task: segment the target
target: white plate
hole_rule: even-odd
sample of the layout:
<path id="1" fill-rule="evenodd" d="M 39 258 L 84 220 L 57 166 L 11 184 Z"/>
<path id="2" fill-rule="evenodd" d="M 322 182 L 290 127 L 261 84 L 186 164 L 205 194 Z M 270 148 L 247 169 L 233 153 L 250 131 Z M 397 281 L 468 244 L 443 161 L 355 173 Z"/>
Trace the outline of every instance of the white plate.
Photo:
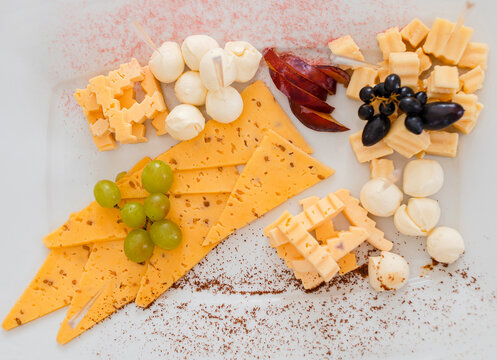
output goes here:
<path id="1" fill-rule="evenodd" d="M 122 358 L 285 358 L 406 358 L 441 359 L 447 357 L 481 359 L 495 358 L 497 321 L 497 285 L 494 271 L 497 258 L 496 223 L 497 178 L 495 140 L 497 125 L 492 115 L 497 63 L 492 53 L 484 89 L 477 94 L 486 106 L 472 135 L 462 137 L 457 159 L 440 159 L 446 173 L 445 187 L 436 197 L 442 205 L 442 223 L 460 229 L 466 241 L 467 253 L 454 265 L 438 268 L 421 279 L 421 267 L 429 262 L 422 239 L 404 238 L 395 232 L 390 218 L 378 222 L 395 244 L 395 250 L 407 258 L 413 274 L 408 286 L 398 292 L 375 294 L 364 279 L 352 276 L 347 283 L 332 284 L 309 294 L 303 291 L 262 235 L 262 228 L 286 208 L 296 213 L 299 199 L 312 194 L 323 195 L 344 186 L 356 194 L 369 175 L 368 165 L 358 165 L 348 143 L 348 134 L 315 133 L 293 120 L 316 151 L 314 156 L 337 170 L 336 175 L 287 202 L 225 241 L 179 283 L 179 287 L 168 291 L 146 311 L 131 304 L 64 347 L 56 344 L 55 337 L 64 309 L 9 332 L 0 331 L 0 358 L 9 359 L 51 358 L 55 359 Z M 456 21 L 464 3 L 445 0 L 389 1 L 279 1 L 270 5 L 265 1 L 217 1 L 201 4 L 152 0 L 118 1 L 32 1 L 4 3 L 0 18 L 2 46 L 2 140 L 0 146 L 2 157 L 2 242 L 0 314 L 3 318 L 35 273 L 47 253 L 41 242 L 42 236 L 64 222 L 70 212 L 82 208 L 91 198 L 92 185 L 100 178 L 110 178 L 146 155 L 156 156 L 174 143 L 170 138 L 150 135 L 150 143 L 124 146 L 112 152 L 98 154 L 93 145 L 82 114 L 71 94 L 76 87 L 83 87 L 90 77 L 111 69 L 135 56 L 145 64 L 150 50 L 138 40 L 129 24 L 138 19 L 157 42 L 172 38 L 179 41 L 191 33 L 210 33 L 220 42 L 246 38 L 259 48 L 272 45 L 317 59 L 326 59 L 328 39 L 351 33 L 370 60 L 377 56 L 376 33 L 394 25 L 404 26 L 416 15 L 430 25 L 436 15 Z M 467 17 L 467 23 L 476 29 L 472 39 L 495 46 L 497 2 L 478 1 Z M 362 124 L 355 115 L 358 104 L 347 99 L 341 87 L 338 95 L 329 99 L 336 108 L 335 116 L 356 131 Z M 267 81 L 280 104 L 289 112 L 288 103 L 267 78 L 264 66 L 257 75 Z M 171 107 L 171 89 L 166 90 L 166 100 Z M 403 166 L 403 160 L 395 156 L 396 166 Z"/>

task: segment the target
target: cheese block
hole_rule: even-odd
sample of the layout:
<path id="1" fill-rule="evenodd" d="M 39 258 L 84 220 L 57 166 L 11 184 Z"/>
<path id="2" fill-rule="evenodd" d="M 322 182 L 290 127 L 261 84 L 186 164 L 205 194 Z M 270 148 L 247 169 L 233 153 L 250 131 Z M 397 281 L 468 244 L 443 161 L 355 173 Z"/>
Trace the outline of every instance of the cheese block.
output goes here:
<path id="1" fill-rule="evenodd" d="M 384 59 L 389 59 L 390 53 L 397 52 L 402 52 L 406 51 L 406 46 L 402 40 L 401 32 L 400 34 L 398 27 L 394 27 L 389 29 L 382 33 L 377 34 L 377 40 Z"/>
<path id="2" fill-rule="evenodd" d="M 368 238 L 369 234 L 367 230 L 361 227 L 351 226 L 348 231 L 341 231 L 334 237 L 326 240 L 326 245 L 330 254 L 331 254 L 333 258 L 337 260 L 340 259 L 353 250 L 361 244 Z"/>
<path id="3" fill-rule="evenodd" d="M 272 130 L 268 130 L 261 142 L 245 166 L 232 191 L 227 204 L 216 225 L 212 228 L 204 241 L 204 245 L 208 245 L 218 243 L 236 230 L 246 225 L 287 200 L 311 186 L 332 175 L 335 171 L 316 160 Z"/>
<path id="4" fill-rule="evenodd" d="M 90 246 L 83 245 L 72 247 L 52 249 L 34 278 L 3 321 L 2 326 L 5 330 L 9 330 L 23 324 L 36 319 L 61 308 L 69 304 L 73 297 L 90 252 Z"/>
<path id="5" fill-rule="evenodd" d="M 141 279 L 147 269 L 147 265 L 135 263 L 129 260 L 124 253 L 123 240 L 117 240 L 95 244 L 89 258 L 63 322 L 57 335 L 57 342 L 64 345 L 116 311 L 135 299 Z"/>
<path id="6" fill-rule="evenodd" d="M 393 153 L 393 149 L 386 144 L 384 140 L 382 140 L 375 144 L 371 146 L 364 146 L 362 142 L 362 130 L 358 132 L 349 136 L 349 140 L 353 151 L 357 159 L 361 163 L 366 162 L 371 160 L 389 155 Z"/>
<path id="7" fill-rule="evenodd" d="M 52 248 L 72 246 L 86 244 L 94 242 L 107 241 L 125 238 L 130 230 L 122 221 L 119 209 L 113 208 L 103 208 L 95 201 L 79 212 L 71 214 L 67 222 L 57 229 L 48 235 L 44 237 L 43 242 L 48 248 Z"/>
<path id="8" fill-rule="evenodd" d="M 343 189 L 341 189 L 334 193 L 341 199 L 345 206 L 343 213 L 351 225 L 364 228 L 368 233 L 368 238 L 366 239 L 371 245 L 380 250 L 385 251 L 389 251 L 393 248 L 393 243 L 386 239 L 383 232 L 377 228 L 375 222 L 367 216 L 368 212 L 358 204 L 360 201 L 350 195 L 350 191 Z"/>
<path id="9" fill-rule="evenodd" d="M 350 35 L 347 35 L 340 38 L 334 40 L 328 43 L 329 48 L 333 54 L 347 57 L 361 61 L 365 60 L 363 55 L 361 52 L 359 47 Z M 339 65 L 339 67 L 346 70 L 352 67 L 344 65 Z"/>
<path id="10" fill-rule="evenodd" d="M 423 45 L 423 49 L 425 53 L 438 57 L 441 55 L 454 28 L 455 24 L 446 19 L 439 18 L 437 17 L 434 22 L 429 32 Z"/>
<path id="11" fill-rule="evenodd" d="M 261 140 L 265 132 L 269 129 L 273 130 L 286 139 L 308 153 L 312 153 L 312 149 L 298 132 L 286 114 L 276 101 L 267 86 L 261 81 L 256 81 L 245 89 L 241 94 L 243 101 L 243 112 L 237 120 L 229 124 L 225 124 L 214 121 L 208 121 L 203 132 L 193 139 L 179 143 L 158 157 L 175 169 L 194 169 L 245 164 L 249 159 Z"/>
<path id="12" fill-rule="evenodd" d="M 372 179 L 380 177 L 387 178 L 388 178 L 393 175 L 394 169 L 394 164 L 392 160 L 386 159 L 373 159 L 370 163 L 370 171 L 371 173 L 370 178 Z"/>
<path id="13" fill-rule="evenodd" d="M 410 158 L 416 154 L 426 149 L 430 144 L 430 138 L 427 132 L 425 131 L 418 135 L 407 130 L 405 126 L 405 119 L 406 115 L 402 114 L 399 118 L 394 121 L 390 130 L 386 137 L 384 139 L 385 143 L 391 148 L 406 158 Z"/>
<path id="14" fill-rule="evenodd" d="M 472 93 L 481 88 L 482 88 L 485 76 L 485 72 L 482 70 L 481 66 L 477 66 L 459 77 L 463 89 L 465 93 Z"/>
<path id="15" fill-rule="evenodd" d="M 430 138 L 430 143 L 429 147 L 425 150 L 427 154 L 442 156 L 455 157 L 457 153 L 458 141 L 459 137 L 458 133 L 452 133 L 444 131 L 428 131 Z"/>
<path id="16" fill-rule="evenodd" d="M 449 64 L 456 65 L 460 60 L 468 44 L 473 32 L 472 28 L 465 26 L 459 26 L 455 25 L 443 49 L 440 53 L 440 57 L 444 63 Z"/>
<path id="17" fill-rule="evenodd" d="M 480 66 L 485 71 L 487 67 L 489 49 L 488 44 L 483 43 L 469 42 L 467 45 L 465 50 L 457 66 L 463 67 L 474 68 Z"/>
<path id="18" fill-rule="evenodd" d="M 369 67 L 357 67 L 352 74 L 349 84 L 347 87 L 346 94 L 349 98 L 356 100 L 360 100 L 359 94 L 361 89 L 366 86 L 374 86 L 378 75 L 378 71 Z"/>
<path id="19" fill-rule="evenodd" d="M 382 61 L 377 64 L 377 65 L 381 67 L 378 70 L 378 78 L 379 82 L 384 82 L 387 76 L 390 74 L 389 67 L 388 59 L 383 61 Z"/>
<path id="20" fill-rule="evenodd" d="M 228 166 L 224 167 L 219 167 L 203 169 L 183 170 L 174 171 L 174 181 L 169 191 L 172 194 L 216 193 L 231 192 L 235 183 L 238 178 L 239 174 L 236 166 Z M 123 199 L 140 198 L 148 197 L 149 193 L 142 186 L 141 182 L 142 168 L 128 177 L 124 178 L 117 182 L 119 188 Z"/>
<path id="21" fill-rule="evenodd" d="M 323 241 L 335 235 L 336 233 L 332 219 L 336 215 L 332 216 L 332 217 L 316 226 L 314 230 L 315 230 L 315 236 L 318 241 Z M 304 211 L 313 206 L 321 199 L 316 196 L 312 196 L 307 198 L 303 199 L 299 202 L 302 207 Z M 344 205 L 340 200 L 341 206 L 336 209 L 338 215 L 338 211 L 343 210 Z"/>
<path id="22" fill-rule="evenodd" d="M 167 217 L 178 224 L 181 229 L 183 237 L 179 247 L 169 251 L 155 247 L 153 254 L 149 261 L 149 266 L 140 283 L 140 288 L 135 301 L 138 306 L 147 307 L 211 251 L 215 245 L 203 246 L 202 242 L 213 223 L 214 224 L 225 207 L 229 194 L 198 194 L 194 195 L 177 195 L 171 197 L 171 209 Z"/>
<path id="23" fill-rule="evenodd" d="M 432 64 L 430 57 L 423 52 L 422 48 L 418 48 L 415 52 L 417 55 L 419 59 L 419 74 L 420 74 L 427 70 L 431 68 Z"/>
<path id="24" fill-rule="evenodd" d="M 415 52 L 390 52 L 388 60 L 389 68 L 389 72 L 392 74 L 396 74 L 400 77 L 402 86 L 408 86 L 416 89 L 418 82 L 418 76 L 420 72 L 420 60 L 418 56 Z"/>
<path id="25" fill-rule="evenodd" d="M 339 275 L 344 275 L 358 268 L 357 260 L 355 255 L 352 251 L 337 261 L 337 265 L 338 264 L 340 269 L 339 271 Z"/>
<path id="26" fill-rule="evenodd" d="M 453 124 L 454 127 L 465 134 L 469 134 L 474 128 L 477 122 L 478 117 L 481 110 L 483 108 L 482 104 L 478 103 L 478 96 L 474 94 L 467 94 L 463 92 L 457 92 L 453 97 L 452 101 L 459 104 L 464 108 L 464 112 L 463 117 Z"/>
<path id="27" fill-rule="evenodd" d="M 415 18 L 399 32 L 404 40 L 406 41 L 415 49 L 425 38 L 430 30 L 419 18 Z"/>

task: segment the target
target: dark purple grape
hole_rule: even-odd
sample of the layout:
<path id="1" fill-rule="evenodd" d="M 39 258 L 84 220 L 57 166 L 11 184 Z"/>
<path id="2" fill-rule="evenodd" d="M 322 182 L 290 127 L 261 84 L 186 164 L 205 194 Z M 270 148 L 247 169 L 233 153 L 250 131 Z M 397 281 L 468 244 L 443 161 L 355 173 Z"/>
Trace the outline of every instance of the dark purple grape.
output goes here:
<path id="1" fill-rule="evenodd" d="M 358 115 L 360 119 L 364 120 L 368 120 L 372 118 L 374 114 L 374 109 L 372 105 L 368 104 L 364 104 L 360 106 L 358 110 Z"/>
<path id="2" fill-rule="evenodd" d="M 461 105 L 457 103 L 447 102 L 433 102 L 425 105 L 423 110 L 420 114 L 423 120 L 424 128 L 430 130 L 438 130 L 443 129 L 451 125 L 462 117 L 464 113 L 464 109 Z"/>
<path id="3" fill-rule="evenodd" d="M 378 114 L 373 117 L 366 125 L 363 130 L 362 137 L 362 142 L 364 146 L 371 146 L 377 143 L 383 139 L 387 134 L 390 129 L 391 124 L 389 118 L 382 114 Z"/>
<path id="4" fill-rule="evenodd" d="M 386 116 L 389 116 L 393 114 L 396 108 L 394 102 L 389 102 L 384 101 L 380 103 L 379 109 L 380 113 Z"/>
<path id="5" fill-rule="evenodd" d="M 416 98 L 412 97 L 405 97 L 400 100 L 399 104 L 399 108 L 404 112 L 407 114 L 415 114 L 419 113 L 423 110 L 423 106 Z"/>
<path id="6" fill-rule="evenodd" d="M 423 105 L 425 105 L 427 102 L 428 97 L 427 96 L 426 92 L 422 91 L 418 92 L 413 96 Z"/>
<path id="7" fill-rule="evenodd" d="M 396 90 L 395 93 L 399 96 L 399 100 L 400 99 L 408 97 L 413 97 L 414 95 L 414 91 L 409 87 L 405 86 Z"/>
<path id="8" fill-rule="evenodd" d="M 413 133 L 417 135 L 421 134 L 423 130 L 423 119 L 418 115 L 407 115 L 405 119 L 405 125 L 408 130 Z"/>
<path id="9" fill-rule="evenodd" d="M 367 104 L 369 104 L 372 100 L 374 96 L 374 91 L 372 87 L 370 86 L 364 86 L 360 91 L 359 96 L 362 101 Z"/>
<path id="10" fill-rule="evenodd" d="M 390 92 L 386 91 L 384 84 L 385 83 L 378 83 L 374 88 L 374 92 L 375 96 L 384 98 L 388 98 L 390 96 Z"/>
<path id="11" fill-rule="evenodd" d="M 401 85 L 401 81 L 400 77 L 396 74 L 389 74 L 385 79 L 384 84 L 385 90 L 389 92 L 393 92 L 398 89 L 399 89 Z"/>

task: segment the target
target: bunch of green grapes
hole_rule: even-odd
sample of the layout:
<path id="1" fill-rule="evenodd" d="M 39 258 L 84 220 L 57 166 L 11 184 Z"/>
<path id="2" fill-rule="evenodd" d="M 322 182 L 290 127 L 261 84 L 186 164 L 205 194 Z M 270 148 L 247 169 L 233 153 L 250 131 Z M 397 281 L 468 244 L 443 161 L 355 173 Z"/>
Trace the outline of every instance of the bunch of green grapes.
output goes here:
<path id="1" fill-rule="evenodd" d="M 154 245 L 166 250 L 171 250 L 177 247 L 182 239 L 182 233 L 177 224 L 165 218 L 170 209 L 170 202 L 167 194 L 173 182 L 173 173 L 171 167 L 162 161 L 154 160 L 147 164 L 142 173 L 142 185 L 150 194 L 145 200 L 143 204 L 137 201 L 130 201 L 120 208 L 121 194 L 119 189 L 115 182 L 104 180 L 97 182 L 94 188 L 94 195 L 98 204 L 105 208 L 115 207 L 120 209 L 122 220 L 128 226 L 134 228 L 127 236 L 124 243 L 124 250 L 127 257 L 134 262 L 141 263 L 149 259 L 152 254 Z M 124 177 L 127 173 L 121 172 L 116 177 L 116 182 Z"/>

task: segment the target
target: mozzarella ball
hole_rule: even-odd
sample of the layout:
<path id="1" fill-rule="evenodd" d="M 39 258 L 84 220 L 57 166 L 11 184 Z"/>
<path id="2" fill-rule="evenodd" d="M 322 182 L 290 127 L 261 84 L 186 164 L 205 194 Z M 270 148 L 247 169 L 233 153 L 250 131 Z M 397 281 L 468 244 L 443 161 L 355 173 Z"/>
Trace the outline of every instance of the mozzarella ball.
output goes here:
<path id="1" fill-rule="evenodd" d="M 227 87 L 217 91 L 208 91 L 206 99 L 206 110 L 207 114 L 217 121 L 223 123 L 230 123 L 237 119 L 241 114 L 243 110 L 243 101 L 239 92 L 231 86 Z"/>
<path id="2" fill-rule="evenodd" d="M 450 264 L 456 261 L 465 250 L 464 240 L 458 231 L 452 228 L 443 226 L 434 229 L 427 238 L 427 250 L 430 256 L 438 262 Z"/>
<path id="3" fill-rule="evenodd" d="M 160 46 L 159 51 L 154 51 L 149 62 L 150 69 L 153 74 L 160 82 L 167 83 L 173 82 L 184 72 L 184 60 L 179 45 L 175 42 L 166 41 Z"/>
<path id="4" fill-rule="evenodd" d="M 186 38 L 183 42 L 181 48 L 184 60 L 187 65 L 191 70 L 198 71 L 200 61 L 205 54 L 211 49 L 219 47 L 217 41 L 211 37 L 206 35 L 191 35 Z"/>
<path id="5" fill-rule="evenodd" d="M 393 215 L 402 202 L 403 195 L 399 188 L 394 184 L 390 183 L 386 178 L 375 178 L 365 183 L 360 192 L 360 198 L 362 206 L 369 212 L 374 215 L 382 217 L 387 217 Z"/>
<path id="6" fill-rule="evenodd" d="M 403 203 L 396 211 L 394 217 L 394 224 L 398 231 L 404 235 L 415 236 L 425 236 L 428 234 L 420 228 L 410 217 L 407 212 L 407 206 Z"/>
<path id="7" fill-rule="evenodd" d="M 199 106 L 204 105 L 207 93 L 207 89 L 204 87 L 200 78 L 199 72 L 191 71 L 187 71 L 180 76 L 176 82 L 174 88 L 175 94 L 179 101 L 183 103 L 188 104 Z"/>
<path id="8" fill-rule="evenodd" d="M 414 222 L 422 231 L 427 232 L 431 231 L 437 224 L 440 218 L 441 210 L 438 201 L 432 199 L 426 198 L 412 198 L 408 200 L 407 209 L 407 213 Z"/>
<path id="9" fill-rule="evenodd" d="M 221 48 L 216 48 L 208 51 L 202 58 L 199 65 L 200 77 L 205 87 L 209 90 L 214 91 L 230 85 L 235 81 L 237 72 L 234 57 Z M 219 56 L 221 57 L 222 65 L 221 69 L 222 73 L 223 86 L 220 86 L 216 71 L 216 66 L 213 59 Z"/>
<path id="10" fill-rule="evenodd" d="M 405 193 L 413 197 L 425 197 L 430 196 L 438 192 L 442 187 L 444 180 L 444 173 L 440 164 L 436 160 L 422 159 L 410 161 L 405 167 L 404 172 L 403 188 Z"/>
<path id="11" fill-rule="evenodd" d="M 409 276 L 409 267 L 407 261 L 401 256 L 390 252 L 382 251 L 379 257 L 370 257 L 368 265 L 368 274 L 371 286 L 377 291 L 391 290 L 395 290 L 399 289 L 405 285 Z"/>
<path id="12" fill-rule="evenodd" d="M 181 140 L 188 140 L 194 138 L 204 129 L 205 123 L 205 118 L 197 107 L 189 104 L 180 104 L 171 111 L 166 118 L 166 130 L 174 139 Z"/>
<path id="13" fill-rule="evenodd" d="M 237 74 L 235 81 L 240 82 L 246 82 L 253 78 L 259 67 L 262 54 L 254 47 L 249 43 L 245 41 L 235 41 L 231 42 L 227 42 L 224 49 L 230 54 L 234 56 L 236 66 Z"/>

